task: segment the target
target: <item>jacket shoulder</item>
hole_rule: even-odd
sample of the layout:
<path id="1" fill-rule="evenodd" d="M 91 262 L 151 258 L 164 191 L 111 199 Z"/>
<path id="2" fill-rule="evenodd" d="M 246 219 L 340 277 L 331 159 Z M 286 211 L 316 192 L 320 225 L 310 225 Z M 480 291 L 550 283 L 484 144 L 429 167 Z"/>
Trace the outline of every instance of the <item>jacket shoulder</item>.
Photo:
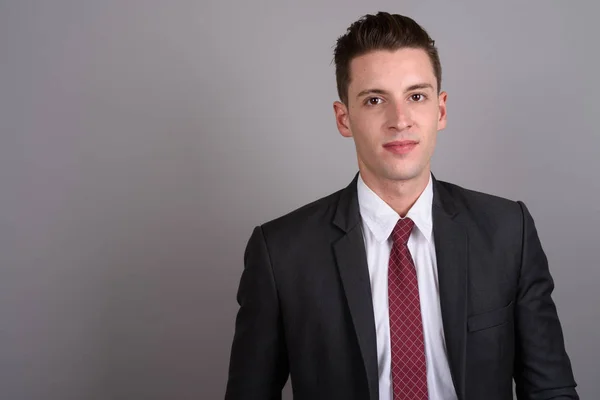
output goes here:
<path id="1" fill-rule="evenodd" d="M 343 190 L 343 188 L 333 193 L 300 207 L 284 215 L 264 223 L 261 226 L 266 235 L 280 235 L 293 232 L 298 235 L 299 231 L 313 228 L 317 225 L 321 226 L 325 223 L 331 223 L 336 210 L 340 196 Z"/>
<path id="2" fill-rule="evenodd" d="M 520 202 L 503 197 L 466 188 L 460 186 L 449 182 L 438 181 L 440 190 L 444 192 L 444 196 L 451 198 L 454 205 L 460 211 L 478 224 L 485 223 L 498 227 L 509 225 L 510 226 L 520 226 L 522 222 L 524 205 Z"/>
<path id="3" fill-rule="evenodd" d="M 517 205 L 516 201 L 503 197 L 470 189 L 451 183 L 443 181 L 436 181 L 454 200 L 464 205 L 484 205 L 487 207 L 507 207 L 511 208 Z"/>

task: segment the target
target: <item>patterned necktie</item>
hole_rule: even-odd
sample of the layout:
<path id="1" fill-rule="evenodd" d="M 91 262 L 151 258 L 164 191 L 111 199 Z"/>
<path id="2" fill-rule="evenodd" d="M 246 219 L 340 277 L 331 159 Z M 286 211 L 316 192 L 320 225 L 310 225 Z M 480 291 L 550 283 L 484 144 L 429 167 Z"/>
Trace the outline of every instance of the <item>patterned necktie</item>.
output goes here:
<path id="1" fill-rule="evenodd" d="M 407 245 L 414 223 L 411 219 L 405 218 L 398 221 L 392 233 L 393 243 L 389 261 L 388 280 L 388 290 L 391 354 L 391 368 L 394 400 L 408 399 L 413 400 L 427 400 L 428 395 L 424 340 L 417 277 L 415 267 Z"/>

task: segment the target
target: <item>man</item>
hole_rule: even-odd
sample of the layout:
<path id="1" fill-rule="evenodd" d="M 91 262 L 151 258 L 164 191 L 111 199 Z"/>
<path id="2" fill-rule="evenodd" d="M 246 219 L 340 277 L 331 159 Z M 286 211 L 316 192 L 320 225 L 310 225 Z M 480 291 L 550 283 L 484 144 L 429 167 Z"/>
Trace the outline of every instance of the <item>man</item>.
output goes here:
<path id="1" fill-rule="evenodd" d="M 360 172 L 348 187 L 255 229 L 246 248 L 245 263 L 238 294 L 239 310 L 232 349 L 226 400 L 278 399 L 289 374 L 295 399 L 352 399 L 389 400 L 408 399 L 479 400 L 512 399 L 512 379 L 519 399 L 577 399 L 574 380 L 552 294 L 553 283 L 532 217 L 524 204 L 464 189 L 435 179 L 429 169 L 438 131 L 446 126 L 446 93 L 441 90 L 441 67 L 435 43 L 415 21 L 403 16 L 380 13 L 360 18 L 338 40 L 335 52 L 336 75 L 340 101 L 333 104 L 338 129 L 342 136 L 354 138 Z"/>

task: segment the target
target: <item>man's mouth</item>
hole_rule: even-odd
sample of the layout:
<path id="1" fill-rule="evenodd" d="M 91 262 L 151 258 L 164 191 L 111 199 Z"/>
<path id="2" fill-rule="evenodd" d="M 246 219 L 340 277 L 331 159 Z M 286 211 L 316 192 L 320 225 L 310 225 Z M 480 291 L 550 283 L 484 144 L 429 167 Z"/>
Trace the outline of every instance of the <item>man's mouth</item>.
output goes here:
<path id="1" fill-rule="evenodd" d="M 410 153 L 418 144 L 418 142 L 413 140 L 403 140 L 399 141 L 395 141 L 384 144 L 383 147 L 388 151 L 394 154 L 400 155 L 404 155 Z"/>

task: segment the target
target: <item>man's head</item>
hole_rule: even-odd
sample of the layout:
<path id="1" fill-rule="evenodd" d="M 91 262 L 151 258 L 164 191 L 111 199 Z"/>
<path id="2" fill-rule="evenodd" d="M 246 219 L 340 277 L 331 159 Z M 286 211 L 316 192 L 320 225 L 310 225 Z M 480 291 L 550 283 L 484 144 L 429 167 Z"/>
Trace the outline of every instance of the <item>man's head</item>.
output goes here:
<path id="1" fill-rule="evenodd" d="M 407 17 L 380 12 L 376 15 L 367 15 L 352 24 L 344 35 L 338 39 L 335 51 L 336 77 L 340 102 L 335 102 L 334 107 L 338 129 L 343 136 L 354 138 L 361 175 L 372 180 L 395 181 L 423 180 L 428 179 L 431 158 L 435 147 L 437 132 L 446 126 L 446 93 L 441 92 L 441 67 L 438 54 L 432 39 L 415 21 Z"/>

